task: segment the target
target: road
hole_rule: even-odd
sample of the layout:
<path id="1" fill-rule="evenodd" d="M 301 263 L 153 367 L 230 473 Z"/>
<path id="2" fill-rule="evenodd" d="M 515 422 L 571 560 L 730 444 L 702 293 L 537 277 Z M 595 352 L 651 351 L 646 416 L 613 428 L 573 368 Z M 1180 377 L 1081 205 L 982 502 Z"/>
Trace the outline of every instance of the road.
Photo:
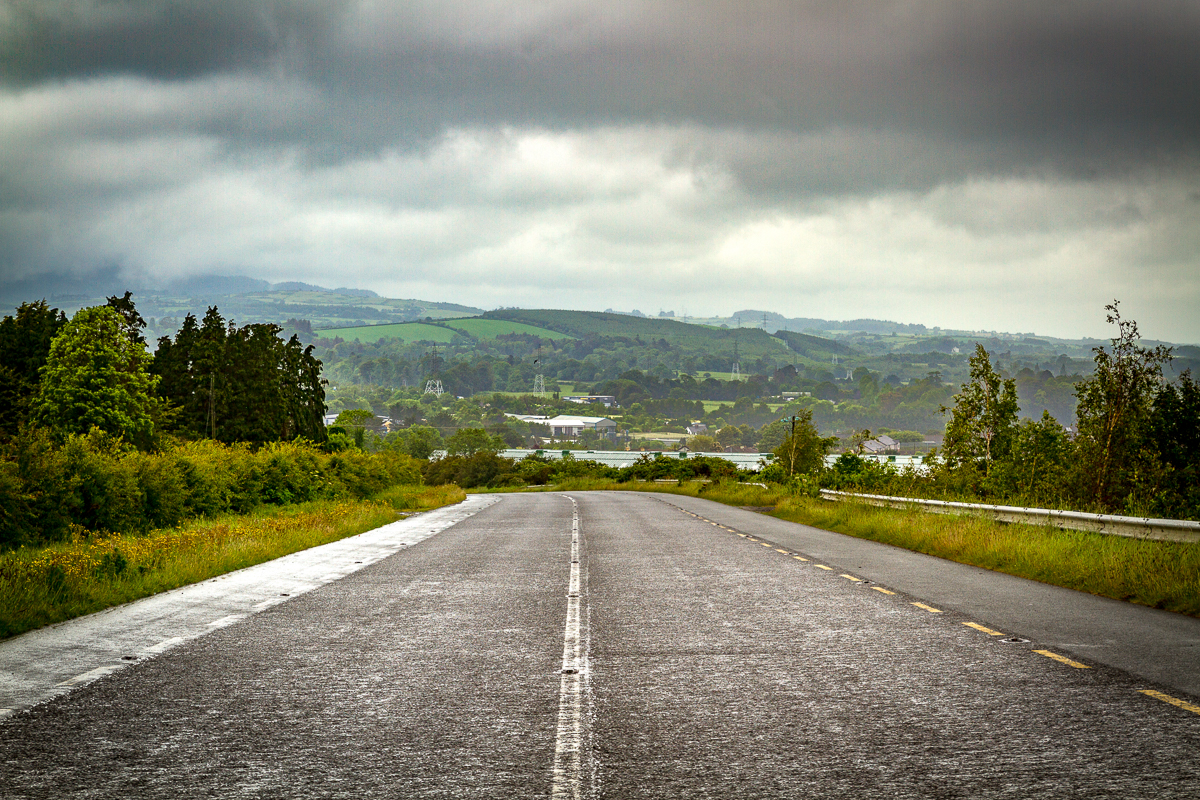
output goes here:
<path id="1" fill-rule="evenodd" d="M 96 617 L 0 644 L 1 687 L 19 686 L 24 694 L 0 698 L 18 711 L 0 722 L 0 797 L 613 797 L 965 797 L 1194 798 L 1200 795 L 1200 705 L 1194 692 L 1200 621 L 1105 601 L 844 537 L 692 498 L 621 493 L 572 493 L 478 499 L 437 523 L 414 518 L 372 544 L 376 556 L 279 603 L 258 599 L 255 572 L 229 579 L 242 587 L 223 600 L 172 601 L 194 610 L 177 643 L 129 661 L 51 669 L 49 645 L 82 625 L 100 642 L 108 635 Z M 120 611 L 107 623 L 123 649 L 145 618 Z M 32 705 L 35 687 L 67 673 L 81 677 Z M 198 635 L 197 606 L 221 623 Z M 160 614 L 147 640 L 163 635 L 174 612 Z"/>

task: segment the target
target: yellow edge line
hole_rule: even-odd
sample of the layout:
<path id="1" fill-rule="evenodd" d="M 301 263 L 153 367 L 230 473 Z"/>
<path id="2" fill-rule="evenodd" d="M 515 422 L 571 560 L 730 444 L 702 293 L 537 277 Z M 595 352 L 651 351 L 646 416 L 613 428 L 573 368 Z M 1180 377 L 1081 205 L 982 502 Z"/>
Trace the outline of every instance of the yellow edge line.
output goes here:
<path id="1" fill-rule="evenodd" d="M 870 587 L 874 590 L 882 593 L 888 595 L 895 595 L 895 592 L 876 586 L 877 587 Z"/>
<path id="2" fill-rule="evenodd" d="M 1076 661 L 1048 650 L 1034 650 L 1034 652 L 1052 659 L 1069 666 L 1081 669 L 1091 669 L 1088 666 Z"/>
<path id="3" fill-rule="evenodd" d="M 912 605 L 927 611 L 931 613 L 942 613 L 942 611 L 938 609 L 932 607 L 918 602 L 913 602 Z"/>
<path id="4" fill-rule="evenodd" d="M 1200 714 L 1200 706 L 1195 705 L 1154 690 L 1139 690 L 1141 693 L 1193 713 Z"/>
<path id="5" fill-rule="evenodd" d="M 822 565 L 816 564 L 818 565 L 814 565 L 820 569 L 821 569 L 829 571 L 832 571 L 832 568 L 824 565 Z"/>
<path id="6" fill-rule="evenodd" d="M 848 580 L 856 582 L 860 582 L 862 580 L 852 575 L 846 574 L 842 574 L 839 576 Z"/>
<path id="7" fill-rule="evenodd" d="M 809 559 L 799 556 L 793 556 L 794 559 L 807 562 L 808 560 Z"/>
<path id="8" fill-rule="evenodd" d="M 973 622 L 963 622 L 964 625 L 992 636 L 1003 636 L 1004 634 Z"/>

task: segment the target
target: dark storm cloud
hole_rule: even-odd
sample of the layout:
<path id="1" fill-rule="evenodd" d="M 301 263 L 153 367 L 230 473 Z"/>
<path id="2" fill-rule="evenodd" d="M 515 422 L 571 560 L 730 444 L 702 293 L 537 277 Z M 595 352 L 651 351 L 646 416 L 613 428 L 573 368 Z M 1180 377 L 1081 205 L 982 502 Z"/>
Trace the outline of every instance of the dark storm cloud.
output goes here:
<path id="1" fill-rule="evenodd" d="M 30 85 L 39 81 L 123 74 L 174 80 L 233 70 L 256 70 L 274 66 L 285 53 L 303 42 L 325 35 L 331 16 L 317 6 L 285 2 L 206 2 L 202 0 L 176 0 L 172 2 L 151 2 L 147 0 L 15 0 L 4 13 L 0 43 L 0 74 L 9 84 Z"/>
<path id="2" fill-rule="evenodd" d="M 1127 168 L 1130 162 L 1171 160 L 1191 153 L 1200 135 L 1200 7 L 1192 3 L 867 2 L 769 3 L 411 3 L 352 6 L 280 1 L 248 3 L 174 2 L 16 3 L 9 13 L 3 59 L 8 79 L 27 85 L 40 80 L 120 74 L 172 79 L 243 70 L 312 81 L 327 93 L 326 113 L 292 135 L 325 146 L 357 148 L 436 134 L 447 126 L 510 124 L 566 128 L 649 123 L 804 134 L 833 128 L 890 131 L 899 137 L 956 142 L 951 160 L 916 180 L 938 180 L 940 171 L 968 169 L 1059 168 L 1076 175 Z M 894 163 L 836 164 L 837 175 L 910 173 L 925 160 L 911 147 Z"/>

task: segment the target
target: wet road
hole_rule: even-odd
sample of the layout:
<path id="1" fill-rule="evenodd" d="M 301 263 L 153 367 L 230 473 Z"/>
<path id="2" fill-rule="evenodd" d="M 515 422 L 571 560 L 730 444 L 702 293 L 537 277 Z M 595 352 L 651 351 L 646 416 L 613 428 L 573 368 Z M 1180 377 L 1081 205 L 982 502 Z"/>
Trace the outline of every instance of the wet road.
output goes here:
<path id="1" fill-rule="evenodd" d="M 989 577 L 934 559 L 917 561 L 871 549 L 857 562 L 830 559 L 841 538 L 697 500 L 618 493 L 511 495 L 440 532 L 349 574 L 0 721 L 0 797 L 746 797 L 969 797 L 1192 798 L 1200 796 L 1200 709 L 1187 691 L 1188 651 L 1162 674 L 1184 676 L 1170 684 L 1146 678 L 1155 667 L 1118 669 L 1120 643 L 1088 650 L 1096 615 L 1080 616 L 1078 642 L 1067 648 L 1047 631 L 1070 630 L 1072 615 L 1023 616 L 1007 606 L 988 611 Z M 1177 623 L 1144 608 L 1147 629 L 1200 637 L 1197 619 Z M 960 605 L 940 605 L 940 593 L 972 584 L 980 588 Z"/>

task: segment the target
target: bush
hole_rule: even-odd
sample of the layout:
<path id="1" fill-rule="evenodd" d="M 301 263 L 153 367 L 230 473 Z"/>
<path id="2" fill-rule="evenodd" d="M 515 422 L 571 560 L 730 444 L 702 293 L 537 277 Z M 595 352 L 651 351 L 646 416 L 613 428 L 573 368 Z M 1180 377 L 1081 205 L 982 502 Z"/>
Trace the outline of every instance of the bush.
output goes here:
<path id="1" fill-rule="evenodd" d="M 98 532 L 142 533 L 153 528 L 170 528 L 189 518 L 248 512 L 262 505 L 285 505 L 321 499 L 366 498 L 395 485 L 419 485 L 422 477 L 417 461 L 405 453 L 386 449 L 374 454 L 356 450 L 328 453 L 304 440 L 270 443 L 255 450 L 246 444 L 227 445 L 209 440 L 193 442 L 166 441 L 162 453 L 139 452 L 120 439 L 94 429 L 86 435 L 72 434 L 59 446 L 43 431 L 26 429 L 7 444 L 0 465 L 0 549 L 65 540 L 72 527 Z"/>

